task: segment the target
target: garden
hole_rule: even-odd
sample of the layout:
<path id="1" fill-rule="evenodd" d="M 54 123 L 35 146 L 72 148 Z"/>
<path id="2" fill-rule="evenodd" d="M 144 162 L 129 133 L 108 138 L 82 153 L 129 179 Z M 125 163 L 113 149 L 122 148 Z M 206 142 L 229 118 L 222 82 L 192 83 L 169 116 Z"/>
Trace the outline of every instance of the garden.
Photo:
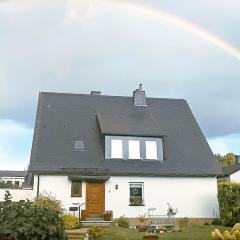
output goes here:
<path id="1" fill-rule="evenodd" d="M 240 184 L 226 183 L 219 183 L 218 188 L 218 194 L 220 209 L 221 219 L 216 219 L 210 224 L 206 223 L 202 225 L 191 225 L 187 218 L 180 220 L 178 229 L 172 229 L 164 228 L 160 229 L 154 233 L 148 233 L 149 228 L 146 224 L 147 220 L 145 215 L 139 216 L 138 220 L 140 224 L 130 228 L 128 219 L 123 216 L 112 223 L 112 225 L 105 228 L 97 227 L 90 227 L 87 232 L 88 240 L 132 240 L 143 239 L 148 240 L 152 239 L 191 240 L 205 240 L 209 239 L 218 240 L 240 240 Z M 11 201 L 11 195 L 6 191 L 4 203 L 0 203 L 0 240 L 63 240 L 67 239 L 66 230 L 73 229 L 77 229 L 82 228 L 78 218 L 70 214 L 66 214 L 62 206 L 60 201 L 49 195 L 40 195 L 34 202 L 22 201 L 15 203 Z M 110 220 L 112 216 L 112 212 L 108 210 L 105 214 L 106 220 Z M 170 208 L 169 213 L 174 214 L 174 209 Z"/>

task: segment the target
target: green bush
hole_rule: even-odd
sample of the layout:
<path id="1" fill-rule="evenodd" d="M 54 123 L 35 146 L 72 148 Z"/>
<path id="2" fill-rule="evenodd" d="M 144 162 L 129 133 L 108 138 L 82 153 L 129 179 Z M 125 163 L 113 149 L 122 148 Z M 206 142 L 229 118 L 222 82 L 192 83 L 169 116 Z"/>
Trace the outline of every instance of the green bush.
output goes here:
<path id="1" fill-rule="evenodd" d="M 64 229 L 68 230 L 75 229 L 80 227 L 79 219 L 75 216 L 71 214 L 67 214 L 63 216 L 63 219 Z"/>
<path id="2" fill-rule="evenodd" d="M 233 226 L 235 223 L 240 222 L 240 184 L 233 183 L 227 182 L 223 182 L 218 184 L 218 197 L 220 209 L 220 215 L 222 224 L 226 225 L 227 226 Z"/>
<path id="3" fill-rule="evenodd" d="M 54 197 L 47 193 L 47 192 L 43 192 L 45 193 L 39 194 L 38 198 L 35 199 L 35 204 L 39 207 L 46 208 L 59 214 L 63 214 L 64 209 L 63 208 L 61 202 Z"/>
<path id="4" fill-rule="evenodd" d="M 127 218 L 124 216 L 124 215 L 120 217 L 117 221 L 117 225 L 120 227 L 129 228 L 129 222 Z"/>
<path id="5" fill-rule="evenodd" d="M 179 220 L 179 229 L 181 229 L 183 231 L 189 227 L 189 220 L 190 222 L 189 218 L 186 217 Z"/>
<path id="6" fill-rule="evenodd" d="M 57 213 L 46 208 L 39 207 L 35 204 L 28 201 L 27 202 L 21 201 L 18 203 L 13 203 L 11 200 L 11 196 L 9 192 L 6 192 L 5 197 L 5 201 L 0 204 L 0 239 L 3 240 L 61 240 L 65 239 L 62 218 Z"/>
<path id="7" fill-rule="evenodd" d="M 90 227 L 87 231 L 87 232 L 89 236 L 89 240 L 93 240 L 99 238 L 101 235 L 102 237 L 102 228 L 100 227 L 96 227 L 96 226 L 94 227 Z"/>

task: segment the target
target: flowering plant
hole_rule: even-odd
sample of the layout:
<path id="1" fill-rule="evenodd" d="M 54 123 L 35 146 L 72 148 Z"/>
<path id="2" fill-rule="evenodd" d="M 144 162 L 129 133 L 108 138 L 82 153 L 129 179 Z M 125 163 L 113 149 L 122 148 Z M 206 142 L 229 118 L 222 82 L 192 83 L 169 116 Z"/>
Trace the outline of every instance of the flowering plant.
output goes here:
<path id="1" fill-rule="evenodd" d="M 173 208 L 169 203 L 167 203 L 168 207 L 167 212 L 167 216 L 171 217 L 176 215 L 178 213 L 178 209 L 177 208 Z"/>
<path id="2" fill-rule="evenodd" d="M 104 220 L 109 221 L 111 220 L 113 215 L 113 211 L 109 210 L 105 211 L 103 215 L 104 219 Z"/>

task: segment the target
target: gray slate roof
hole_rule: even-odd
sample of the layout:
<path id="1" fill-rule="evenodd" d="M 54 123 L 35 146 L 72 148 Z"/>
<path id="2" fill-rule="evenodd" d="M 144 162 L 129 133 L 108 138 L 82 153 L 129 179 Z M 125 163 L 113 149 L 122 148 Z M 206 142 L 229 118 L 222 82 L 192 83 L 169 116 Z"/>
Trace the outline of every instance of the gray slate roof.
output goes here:
<path id="1" fill-rule="evenodd" d="M 233 165 L 229 165 L 229 166 L 222 169 L 223 175 L 225 176 L 229 176 L 234 173 L 240 170 L 240 164 L 231 164 Z"/>
<path id="2" fill-rule="evenodd" d="M 178 99 L 147 98 L 147 107 L 134 106 L 132 97 L 56 93 L 40 92 L 30 164 L 30 171 L 35 172 L 57 174 L 108 175 L 164 176 L 215 176 L 221 174 L 221 170 L 216 161 L 186 101 Z M 164 138 L 164 150 L 166 159 L 162 162 L 156 161 L 109 159 L 104 159 L 104 134 L 120 134 L 144 135 L 160 135 L 163 133 L 168 135 Z M 74 151 L 74 141 L 85 141 L 85 151 Z M 145 116 L 146 121 L 138 123 L 139 116 Z M 151 119 L 150 128 L 144 124 Z"/>
<path id="3" fill-rule="evenodd" d="M 102 134 L 111 135 L 119 135 L 142 136 L 149 136 L 154 137 L 167 135 L 161 128 L 159 122 L 155 118 L 151 112 L 140 111 L 138 112 L 130 112 L 126 113 L 122 112 L 117 112 L 115 111 L 111 112 L 97 112 L 97 117 Z"/>
<path id="4" fill-rule="evenodd" d="M 0 170 L 0 177 L 26 177 L 27 175 L 27 171 L 20 171 L 4 170 Z"/>

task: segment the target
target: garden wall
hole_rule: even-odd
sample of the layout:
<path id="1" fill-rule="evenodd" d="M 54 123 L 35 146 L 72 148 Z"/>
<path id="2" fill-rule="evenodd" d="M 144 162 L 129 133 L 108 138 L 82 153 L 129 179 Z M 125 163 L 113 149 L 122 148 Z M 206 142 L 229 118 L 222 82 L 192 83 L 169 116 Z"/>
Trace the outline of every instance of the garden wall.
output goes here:
<path id="1" fill-rule="evenodd" d="M 11 201 L 17 202 L 21 200 L 25 200 L 30 199 L 28 200 L 33 200 L 34 198 L 33 190 L 31 189 L 0 189 L 0 202 L 4 200 L 5 192 L 8 191 L 9 191 L 12 197 Z"/>

